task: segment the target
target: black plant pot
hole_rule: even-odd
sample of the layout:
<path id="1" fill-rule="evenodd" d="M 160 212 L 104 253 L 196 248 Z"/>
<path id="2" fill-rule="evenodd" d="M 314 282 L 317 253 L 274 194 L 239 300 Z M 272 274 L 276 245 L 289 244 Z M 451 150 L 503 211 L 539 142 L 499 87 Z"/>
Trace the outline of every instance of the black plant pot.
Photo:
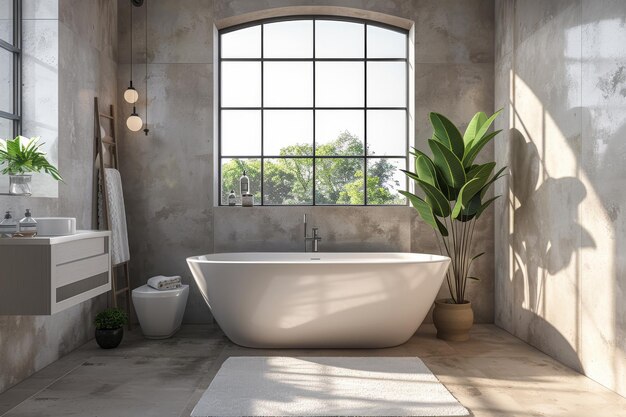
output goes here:
<path id="1" fill-rule="evenodd" d="M 99 346 L 104 349 L 108 349 L 115 348 L 121 343 L 123 336 L 123 328 L 119 328 L 117 329 L 96 329 L 95 334 L 96 341 Z"/>

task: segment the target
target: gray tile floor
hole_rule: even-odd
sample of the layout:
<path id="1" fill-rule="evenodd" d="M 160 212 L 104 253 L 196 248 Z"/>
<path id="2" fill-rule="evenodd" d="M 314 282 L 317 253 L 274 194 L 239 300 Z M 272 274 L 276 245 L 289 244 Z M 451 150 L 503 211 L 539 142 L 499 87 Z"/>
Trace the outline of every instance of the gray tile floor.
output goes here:
<path id="1" fill-rule="evenodd" d="M 626 399 L 562 365 L 516 338 L 492 325 L 475 325 L 470 342 L 449 343 L 436 339 L 432 325 L 424 325 L 409 342 L 396 348 L 368 350 L 260 350 L 243 348 L 230 343 L 216 326 L 185 326 L 174 338 L 153 342 L 143 338 L 138 330 L 128 333 L 120 347 L 113 350 L 102 350 L 92 341 L 0 395 L 0 415 L 8 417 L 62 417 L 188 416 L 224 360 L 230 356 L 259 355 L 304 356 L 419 356 L 456 398 L 477 416 L 626 416 Z"/>

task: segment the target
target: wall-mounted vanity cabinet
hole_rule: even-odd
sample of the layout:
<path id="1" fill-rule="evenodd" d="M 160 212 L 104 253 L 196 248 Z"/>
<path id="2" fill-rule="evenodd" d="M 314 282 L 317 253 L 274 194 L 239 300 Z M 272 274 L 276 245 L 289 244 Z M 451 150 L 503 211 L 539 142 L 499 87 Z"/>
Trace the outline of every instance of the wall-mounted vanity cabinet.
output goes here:
<path id="1" fill-rule="evenodd" d="M 0 315 L 51 315 L 108 291 L 111 287 L 110 231 L 80 231 L 73 235 L 52 237 L 18 238 L 0 238 Z"/>

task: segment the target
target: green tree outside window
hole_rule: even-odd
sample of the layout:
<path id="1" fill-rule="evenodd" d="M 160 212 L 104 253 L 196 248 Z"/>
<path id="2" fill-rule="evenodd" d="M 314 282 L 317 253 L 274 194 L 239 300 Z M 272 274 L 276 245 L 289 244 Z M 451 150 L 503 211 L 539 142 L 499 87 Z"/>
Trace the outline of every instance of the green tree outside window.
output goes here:
<path id="1" fill-rule="evenodd" d="M 261 159 L 225 159 L 222 163 L 222 180 L 221 195 L 222 203 L 226 205 L 228 194 L 232 188 L 239 196 L 239 180 L 244 169 L 250 179 L 250 184 L 257 205 L 261 200 L 261 181 L 263 181 L 264 203 L 271 205 L 312 205 L 314 197 L 316 205 L 360 205 L 365 203 L 364 177 L 365 173 L 365 151 L 362 139 L 345 130 L 334 141 L 317 146 L 315 155 L 327 158 L 317 158 L 315 164 L 315 196 L 313 196 L 313 161 L 311 145 L 303 144 L 292 145 L 281 149 L 279 156 L 288 156 L 297 158 L 265 158 L 263 170 L 263 178 L 261 178 Z M 396 191 L 403 186 L 394 176 L 399 168 L 384 157 L 367 159 L 367 205 L 405 205 L 405 198 Z M 337 156 L 354 156 L 354 158 L 332 158 Z"/>

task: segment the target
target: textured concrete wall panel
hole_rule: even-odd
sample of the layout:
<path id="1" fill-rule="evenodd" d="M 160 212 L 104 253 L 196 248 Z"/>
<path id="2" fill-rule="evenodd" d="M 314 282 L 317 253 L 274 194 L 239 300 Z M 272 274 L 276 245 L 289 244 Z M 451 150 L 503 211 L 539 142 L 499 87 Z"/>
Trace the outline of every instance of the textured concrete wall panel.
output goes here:
<path id="1" fill-rule="evenodd" d="M 626 202 L 622 193 L 626 152 L 623 138 L 626 131 L 626 50 L 622 41 L 626 35 L 622 17 L 626 12 L 626 4 L 619 1 L 527 1 L 501 0 L 496 3 L 496 34 L 502 34 L 505 46 L 500 49 L 495 64 L 496 106 L 505 106 L 507 115 L 497 126 L 507 130 L 506 141 L 496 144 L 496 159 L 510 166 L 511 175 L 499 188 L 508 197 L 496 204 L 496 323 L 545 352 L 621 394 L 626 396 L 626 312 L 622 302 L 626 287 L 626 259 L 623 255 L 626 232 L 626 223 L 620 209 Z"/>

